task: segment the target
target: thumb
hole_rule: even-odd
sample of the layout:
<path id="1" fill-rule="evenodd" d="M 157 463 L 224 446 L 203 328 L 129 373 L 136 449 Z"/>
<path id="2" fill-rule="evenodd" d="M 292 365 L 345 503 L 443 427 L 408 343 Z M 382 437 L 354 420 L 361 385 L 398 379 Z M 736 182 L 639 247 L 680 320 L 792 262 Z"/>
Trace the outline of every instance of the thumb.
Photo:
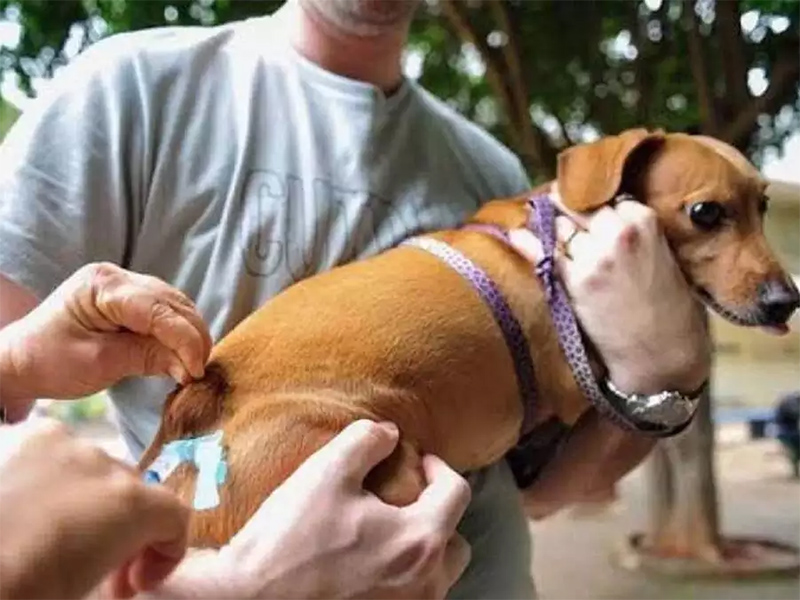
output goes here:
<path id="1" fill-rule="evenodd" d="M 145 592 L 153 590 L 171 574 L 183 557 L 183 553 L 176 553 L 172 548 L 167 551 L 163 551 L 156 545 L 145 548 L 141 554 L 131 563 L 128 576 L 130 588 L 136 592 Z"/>
<path id="2" fill-rule="evenodd" d="M 539 239 L 528 229 L 520 228 L 511 230 L 508 233 L 510 245 L 526 259 L 534 265 L 537 265 L 544 257 L 544 252 L 543 247 Z M 556 264 L 559 274 L 568 267 L 569 260 L 562 248 L 556 247 L 554 252 Z M 558 241 L 562 243 L 565 239 L 562 234 L 562 222 L 557 220 Z"/>
<path id="3" fill-rule="evenodd" d="M 511 229 L 508 233 L 510 245 L 519 253 L 530 262 L 534 264 L 538 263 L 544 256 L 544 252 L 540 240 L 529 230 L 525 228 Z"/>
<path id="4" fill-rule="evenodd" d="M 349 425 L 339 434 L 314 454 L 299 468 L 297 472 L 337 473 L 342 474 L 347 482 L 361 486 L 368 473 L 378 464 L 393 452 L 399 440 L 399 431 L 393 423 L 378 423 L 367 420 L 359 420 Z"/>

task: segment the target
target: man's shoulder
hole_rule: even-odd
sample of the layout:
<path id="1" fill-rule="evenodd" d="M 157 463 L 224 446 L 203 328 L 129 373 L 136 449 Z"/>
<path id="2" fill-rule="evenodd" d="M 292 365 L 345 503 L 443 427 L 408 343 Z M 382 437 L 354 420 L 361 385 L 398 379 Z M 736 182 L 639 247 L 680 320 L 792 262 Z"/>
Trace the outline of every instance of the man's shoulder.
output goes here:
<path id="1" fill-rule="evenodd" d="M 165 60 L 170 61 L 187 61 L 195 58 L 208 60 L 214 56 L 213 52 L 223 50 L 237 41 L 249 28 L 249 21 L 239 21 L 215 26 L 169 26 L 152 28 L 115 34 L 101 40 L 88 50 L 106 56 L 109 61 L 119 60 L 132 62 Z"/>
<path id="2" fill-rule="evenodd" d="M 464 168 L 471 170 L 477 169 L 483 176 L 494 179 L 498 178 L 508 182 L 513 189 L 510 193 L 517 193 L 528 187 L 527 176 L 521 161 L 514 152 L 483 128 L 469 120 L 453 108 L 420 86 L 415 86 L 432 134 L 440 138 L 462 161 Z"/>
<path id="3" fill-rule="evenodd" d="M 137 77 L 148 77 L 166 74 L 176 77 L 197 77 L 199 69 L 210 68 L 230 60 L 229 52 L 236 52 L 239 60 L 248 55 L 255 56 L 256 52 L 248 51 L 247 47 L 252 40 L 257 20 L 263 28 L 263 22 L 268 21 L 269 17 L 263 17 L 210 26 L 165 26 L 114 34 L 102 39 L 91 46 L 74 60 L 74 68 L 110 75 L 135 67 L 138 71 Z"/>

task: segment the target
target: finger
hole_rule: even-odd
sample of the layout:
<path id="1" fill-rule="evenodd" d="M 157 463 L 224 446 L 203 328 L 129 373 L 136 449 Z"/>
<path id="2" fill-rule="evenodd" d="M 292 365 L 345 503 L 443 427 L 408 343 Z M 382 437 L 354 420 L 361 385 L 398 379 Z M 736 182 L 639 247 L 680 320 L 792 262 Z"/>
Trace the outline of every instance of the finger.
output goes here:
<path id="1" fill-rule="evenodd" d="M 448 541 L 444 556 L 444 567 L 447 587 L 450 588 L 457 582 L 468 566 L 471 559 L 471 548 L 467 541 L 457 533 Z"/>
<path id="2" fill-rule="evenodd" d="M 169 285 L 161 280 L 151 276 L 141 276 L 146 277 L 147 283 L 155 297 L 164 299 L 173 309 L 177 313 L 192 324 L 200 335 L 203 341 L 203 349 L 202 356 L 204 365 L 212 348 L 213 342 L 209 331 L 207 325 L 197 309 L 196 305 L 181 291 L 176 288 Z"/>
<path id="3" fill-rule="evenodd" d="M 200 336 L 202 341 L 202 347 L 200 355 L 200 367 L 203 369 L 209 358 L 213 345 L 213 340 L 207 324 L 195 307 L 186 307 L 182 305 L 176 305 L 176 310 L 181 313 L 183 317 L 193 325 Z"/>
<path id="4" fill-rule="evenodd" d="M 154 376 L 163 375 L 172 377 L 177 383 L 184 384 L 189 383 L 192 377 L 177 354 L 173 353 L 155 338 L 132 333 L 119 333 L 104 342 L 106 350 L 101 357 L 101 370 L 107 376 L 107 380 L 113 383 L 124 377 L 134 375 Z"/>
<path id="5" fill-rule="evenodd" d="M 416 503 L 410 506 L 415 510 L 423 511 L 435 526 L 448 534 L 455 530 L 468 506 L 471 499 L 471 491 L 469 483 L 438 457 L 432 455 L 428 455 L 423 458 L 423 466 L 428 484 L 421 494 Z"/>
<path id="6" fill-rule="evenodd" d="M 130 572 L 133 559 L 126 561 L 123 565 L 115 569 L 107 578 L 104 583 L 104 588 L 107 592 L 100 597 L 108 597 L 118 599 L 127 599 L 132 597 L 137 593 L 132 584 Z"/>
<path id="7" fill-rule="evenodd" d="M 560 216 L 556 218 L 556 230 L 558 242 L 567 243 L 572 236 L 582 229 L 573 221 L 569 217 Z"/>
<path id="8" fill-rule="evenodd" d="M 140 289 L 133 289 L 129 287 L 120 289 L 118 294 L 111 294 L 100 304 L 102 312 L 110 320 L 141 336 L 140 343 L 131 349 L 134 355 L 147 359 L 140 367 L 140 373 L 152 374 L 168 372 L 179 380 L 178 373 L 183 370 L 197 378 L 202 377 L 210 346 L 203 338 L 207 333 L 204 323 L 193 322 L 180 313 L 187 311 L 185 307 L 176 307 L 150 293 L 142 293 Z M 175 355 L 176 361 L 153 360 L 162 353 L 149 346 L 149 339 L 156 341 L 167 351 Z M 146 354 L 142 354 L 141 350 L 147 350 Z M 124 295 L 126 299 L 120 299 Z"/>
<path id="9" fill-rule="evenodd" d="M 634 201 L 623 201 L 618 204 L 616 209 L 619 216 L 627 225 L 626 231 L 630 232 L 635 229 L 647 234 L 658 234 L 660 231 L 657 213 L 652 209 L 642 203 Z M 636 237 L 634 233 L 629 233 L 628 237 Z"/>
<path id="10" fill-rule="evenodd" d="M 508 235 L 510 245 L 525 258 L 532 263 L 536 264 L 543 258 L 544 254 L 541 243 L 533 233 L 527 229 L 520 228 L 509 230 Z"/>
<path id="11" fill-rule="evenodd" d="M 623 221 L 630 223 L 635 223 L 640 222 L 648 216 L 653 211 L 644 204 L 633 200 L 624 200 L 617 203 L 615 209 L 617 213 Z"/>
<path id="12" fill-rule="evenodd" d="M 93 296 L 96 309 L 104 319 L 116 325 L 145 336 L 152 335 L 168 348 L 177 354 L 187 371 L 196 378 L 202 377 L 211 346 L 211 339 L 204 321 L 193 307 L 187 305 L 188 299 L 179 291 L 155 278 L 121 270 L 112 277 L 93 279 L 95 292 Z"/>
<path id="13" fill-rule="evenodd" d="M 510 245 L 525 258 L 536 266 L 544 257 L 544 252 L 541 244 L 538 238 L 530 231 L 526 229 L 515 229 L 508 232 Z M 555 261 L 555 270 L 558 275 L 562 275 L 567 268 L 570 257 L 567 256 L 562 245 L 557 243 L 554 251 Z"/>
<path id="14" fill-rule="evenodd" d="M 592 234 L 580 229 L 576 229 L 567 237 L 568 243 L 564 246 L 564 250 L 567 254 L 571 262 L 581 261 L 585 257 L 592 257 L 596 255 L 598 246 L 595 234 Z M 564 260 L 559 260 L 559 267 L 564 269 Z"/>
<path id="15" fill-rule="evenodd" d="M 614 209 L 608 206 L 604 206 L 597 211 L 592 217 L 590 221 L 588 231 L 592 234 L 598 236 L 598 240 L 610 240 L 616 238 L 625 225 L 624 221 L 620 217 Z"/>
<path id="16" fill-rule="evenodd" d="M 114 531 L 113 537 L 100 536 L 101 525 L 98 525 L 98 535 L 87 542 L 97 547 L 86 552 L 94 552 L 97 558 L 93 566 L 110 575 L 105 581 L 105 585 L 117 597 L 129 597 L 150 581 L 173 568 L 184 556 L 187 550 L 190 510 L 172 492 L 161 486 L 147 486 L 134 474 L 130 474 L 127 469 L 120 469 L 113 477 L 106 479 L 104 490 L 108 497 L 109 505 L 116 507 L 114 515 L 101 513 L 98 517 L 108 532 Z M 153 555 L 148 549 L 159 555 L 158 561 L 166 562 L 167 566 L 152 567 Z M 120 461 L 113 461 L 121 466 Z"/>
<path id="17" fill-rule="evenodd" d="M 561 200 L 560 196 L 556 193 L 551 195 L 552 201 L 559 210 L 559 212 L 567 216 L 571 221 L 575 223 L 583 229 L 588 229 L 592 214 L 586 213 L 581 213 L 574 211 L 566 206 Z"/>
<path id="18" fill-rule="evenodd" d="M 166 347 L 178 356 L 186 369 L 193 377 L 198 378 L 202 377 L 210 348 L 210 338 L 204 323 L 193 311 L 189 311 L 184 307 L 178 307 L 163 303 L 159 303 L 153 308 L 151 334 Z"/>
<path id="19" fill-rule="evenodd" d="M 297 473 L 342 473 L 346 483 L 361 486 L 368 473 L 379 463 L 390 455 L 396 447 L 399 439 L 399 432 L 396 426 L 390 423 L 377 423 L 366 420 L 359 420 L 349 425 L 340 433 L 303 463 Z"/>
<path id="20" fill-rule="evenodd" d="M 561 263 L 565 259 L 570 260 L 572 257 L 571 247 L 574 240 L 584 230 L 568 217 L 556 217 L 556 236 L 560 254 L 563 255 Z"/>
<path id="21" fill-rule="evenodd" d="M 176 556 L 168 550 L 164 553 L 157 544 L 147 548 L 137 557 L 133 560 L 128 573 L 129 589 L 133 591 L 132 595 L 153 590 L 170 575 L 181 561 L 182 556 Z"/>
<path id="22" fill-rule="evenodd" d="M 132 273 L 133 280 L 142 287 L 152 290 L 155 295 L 170 301 L 174 304 L 183 306 L 193 310 L 195 309 L 195 305 L 185 293 L 161 279 L 151 275 L 136 273 Z"/>
<path id="23" fill-rule="evenodd" d="M 149 486 L 137 481 L 138 500 L 133 502 L 134 510 L 130 518 L 136 522 L 140 538 L 136 552 L 140 552 L 149 547 L 158 557 L 158 561 L 181 561 L 187 549 L 189 525 L 191 510 L 171 490 L 159 485 Z"/>

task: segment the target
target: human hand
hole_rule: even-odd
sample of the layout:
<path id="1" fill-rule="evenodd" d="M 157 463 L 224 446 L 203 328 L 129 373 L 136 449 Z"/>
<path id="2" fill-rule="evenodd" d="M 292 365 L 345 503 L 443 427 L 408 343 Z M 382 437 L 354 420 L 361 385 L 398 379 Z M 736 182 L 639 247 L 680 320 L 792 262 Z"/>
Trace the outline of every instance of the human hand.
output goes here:
<path id="1" fill-rule="evenodd" d="M 349 425 L 343 432 L 311 457 L 264 502 L 246 526 L 223 549 L 189 556 L 176 574 L 172 591 L 169 580 L 162 589 L 164 597 L 176 595 L 178 587 L 192 588 L 199 597 L 276 598 L 443 598 L 468 565 L 470 554 L 468 543 L 456 533 L 456 527 L 470 500 L 469 484 L 436 457 L 426 456 L 423 464 L 429 484 L 415 504 L 400 508 L 388 505 L 361 487 L 368 472 L 392 452 L 399 438 L 395 426 L 362 421 Z"/>
<path id="2" fill-rule="evenodd" d="M 108 589 L 114 597 L 129 597 L 136 592 L 151 589 L 169 575 L 185 554 L 190 510 L 165 488 L 145 485 L 135 470 L 115 460 L 98 448 L 70 436 L 63 426 L 49 419 L 33 419 L 17 425 L 0 427 L 0 529 L 3 539 L 0 549 L 0 598 L 82 598 L 110 574 Z"/>
<path id="3" fill-rule="evenodd" d="M 678 389 L 687 392 L 697 389 L 708 378 L 710 367 L 710 340 L 703 306 L 695 297 L 679 268 L 661 231 L 654 211 L 639 202 L 623 200 L 613 207 L 605 206 L 588 218 L 575 215 L 557 218 L 559 241 L 568 242 L 568 256 L 558 255 L 558 267 L 581 325 L 597 348 L 609 371 L 609 376 L 615 386 L 627 393 L 653 393 L 667 389 Z M 538 242 L 528 230 L 515 230 L 511 235 L 512 243 L 534 262 L 542 254 Z"/>
<path id="4" fill-rule="evenodd" d="M 80 268 L 29 314 L 0 331 L 0 361 L 4 382 L 2 396 L 4 402 L 35 397 L 58 398 L 75 398 L 101 390 L 129 375 L 169 375 L 179 382 L 202 376 L 212 343 L 206 326 L 192 303 L 183 293 L 154 277 L 130 272 L 110 263 L 96 263 Z"/>

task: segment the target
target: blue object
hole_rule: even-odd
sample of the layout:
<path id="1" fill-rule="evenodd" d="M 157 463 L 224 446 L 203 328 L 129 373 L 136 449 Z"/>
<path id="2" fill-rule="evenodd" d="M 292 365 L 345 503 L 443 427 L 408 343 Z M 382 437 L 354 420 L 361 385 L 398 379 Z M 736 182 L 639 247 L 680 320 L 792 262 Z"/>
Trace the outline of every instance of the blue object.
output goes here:
<path id="1" fill-rule="evenodd" d="M 153 484 L 164 482 L 180 464 L 188 462 L 193 464 L 198 469 L 193 507 L 197 510 L 205 510 L 216 507 L 220 502 L 218 487 L 224 483 L 227 477 L 227 466 L 222 445 L 222 430 L 200 437 L 173 441 L 165 445 L 159 455 L 145 472 L 143 478 L 146 483 Z"/>

